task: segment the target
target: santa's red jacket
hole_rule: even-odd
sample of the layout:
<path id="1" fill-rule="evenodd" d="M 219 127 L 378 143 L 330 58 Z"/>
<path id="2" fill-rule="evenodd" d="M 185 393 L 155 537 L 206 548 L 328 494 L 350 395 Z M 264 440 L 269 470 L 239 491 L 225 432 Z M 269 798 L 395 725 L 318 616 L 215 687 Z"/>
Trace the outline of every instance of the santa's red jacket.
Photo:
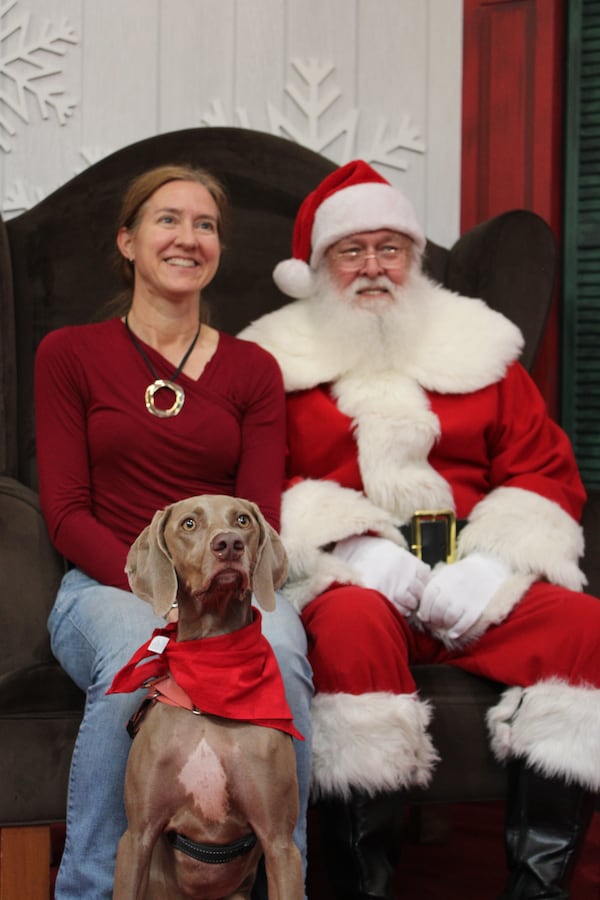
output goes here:
<path id="1" fill-rule="evenodd" d="M 405 544 L 397 526 L 407 523 L 417 509 L 452 509 L 467 522 L 459 534 L 457 558 L 478 551 L 504 560 L 512 574 L 492 596 L 478 621 L 456 642 L 443 629 L 434 633 L 449 649 L 441 658 L 471 660 L 473 669 L 510 685 L 488 715 L 491 745 L 498 760 L 522 756 L 550 776 L 558 773 L 596 790 L 600 790 L 599 728 L 589 723 L 600 721 L 600 670 L 596 662 L 599 604 L 581 592 L 586 580 L 578 565 L 584 545 L 579 520 L 585 496 L 568 438 L 550 418 L 537 388 L 518 361 L 523 337 L 513 324 L 478 300 L 456 295 L 413 273 L 400 298 L 411 313 L 404 333 L 402 314 L 386 316 L 385 324 L 365 318 L 357 329 L 346 318 L 346 307 L 329 323 L 327 304 L 317 297 L 296 301 L 260 319 L 241 334 L 270 350 L 280 364 L 288 394 L 288 479 L 282 505 L 282 537 L 290 561 L 286 595 L 301 610 L 310 637 L 316 692 L 312 705 L 314 794 L 346 796 L 350 786 L 375 792 L 428 784 L 437 754 L 427 730 L 431 708 L 415 691 L 402 641 L 410 641 L 413 655 L 440 647 L 416 628 L 408 634 L 402 613 L 365 597 L 359 574 L 329 548 L 348 536 L 371 532 Z M 559 674 L 553 657 L 563 645 L 568 610 L 573 609 L 572 639 Z M 340 616 L 352 609 L 344 626 L 345 644 L 340 649 Z M 484 661 L 485 642 L 503 650 Z M 533 677 L 521 663 L 532 654 L 536 664 Z M 327 591 L 334 583 L 351 586 Z M 531 622 L 524 628 L 519 612 Z M 548 627 L 544 603 L 553 624 Z"/>
<path id="2" fill-rule="evenodd" d="M 287 594 L 299 609 L 334 582 L 353 580 L 346 564 L 323 548 L 348 536 L 369 531 L 403 543 L 396 526 L 408 522 L 416 509 L 454 509 L 458 517 L 469 520 L 459 537 L 458 557 L 477 550 L 505 559 L 514 574 L 491 602 L 468 639 L 503 619 L 534 580 L 543 579 L 577 591 L 586 583 L 578 563 L 584 547 L 579 521 L 585 496 L 568 437 L 549 417 L 537 387 L 518 361 L 523 339 L 516 326 L 478 300 L 459 296 L 417 275 L 406 290 L 419 314 L 419 338 L 393 365 L 383 369 L 366 354 L 317 325 L 316 298 L 294 302 L 260 319 L 241 334 L 273 352 L 282 369 L 288 395 L 288 483 L 282 505 L 282 537 L 291 562 Z"/>

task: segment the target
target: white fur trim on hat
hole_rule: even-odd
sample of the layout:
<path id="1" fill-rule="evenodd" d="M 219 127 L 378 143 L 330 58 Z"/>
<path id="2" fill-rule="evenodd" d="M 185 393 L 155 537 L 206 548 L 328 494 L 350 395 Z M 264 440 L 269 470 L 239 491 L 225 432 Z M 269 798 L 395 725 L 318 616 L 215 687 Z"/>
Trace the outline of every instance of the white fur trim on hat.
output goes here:
<path id="1" fill-rule="evenodd" d="M 326 198 L 316 211 L 313 226 L 311 243 L 312 249 L 310 262 L 312 270 L 316 268 L 328 247 L 345 237 L 360 232 L 388 229 L 408 235 L 417 246 L 420 252 L 424 250 L 426 241 L 411 203 L 402 192 L 388 184 L 368 182 L 354 185 L 338 191 Z"/>

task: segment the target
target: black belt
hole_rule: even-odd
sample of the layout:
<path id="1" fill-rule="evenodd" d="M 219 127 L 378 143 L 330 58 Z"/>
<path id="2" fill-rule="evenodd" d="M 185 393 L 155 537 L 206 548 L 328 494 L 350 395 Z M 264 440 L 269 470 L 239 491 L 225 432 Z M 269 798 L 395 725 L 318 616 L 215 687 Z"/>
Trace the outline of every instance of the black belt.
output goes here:
<path id="1" fill-rule="evenodd" d="M 399 528 L 406 541 L 411 552 L 431 566 L 435 565 L 440 562 L 453 562 L 456 554 L 456 540 L 463 527 L 467 524 L 467 520 L 457 518 L 452 510 L 420 510 L 415 513 L 410 521 Z"/>

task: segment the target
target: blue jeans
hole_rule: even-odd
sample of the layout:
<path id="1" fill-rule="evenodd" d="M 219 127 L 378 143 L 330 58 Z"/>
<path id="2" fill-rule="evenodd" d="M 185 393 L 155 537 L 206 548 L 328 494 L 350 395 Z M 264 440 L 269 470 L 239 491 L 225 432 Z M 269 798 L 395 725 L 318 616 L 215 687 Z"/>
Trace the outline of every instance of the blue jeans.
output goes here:
<path id="1" fill-rule="evenodd" d="M 164 620 L 157 618 L 149 605 L 128 592 L 99 584 L 79 570 L 73 568 L 64 577 L 48 622 L 53 653 L 74 682 L 86 693 L 86 706 L 72 758 L 68 795 L 66 841 L 55 890 L 56 900 L 111 900 L 117 842 L 126 827 L 123 795 L 125 770 L 131 741 L 125 726 L 147 692 L 105 695 L 114 675 L 149 637 L 153 629 L 164 625 Z M 312 674 L 306 656 L 306 638 L 299 616 L 279 594 L 276 611 L 263 613 L 263 632 L 273 648 L 281 670 L 287 697 L 297 727 L 305 738 L 304 742 L 294 740 L 300 796 L 300 813 L 294 835 L 306 868 L 306 814 L 309 792 L 311 757 L 310 705 L 312 696 Z"/>

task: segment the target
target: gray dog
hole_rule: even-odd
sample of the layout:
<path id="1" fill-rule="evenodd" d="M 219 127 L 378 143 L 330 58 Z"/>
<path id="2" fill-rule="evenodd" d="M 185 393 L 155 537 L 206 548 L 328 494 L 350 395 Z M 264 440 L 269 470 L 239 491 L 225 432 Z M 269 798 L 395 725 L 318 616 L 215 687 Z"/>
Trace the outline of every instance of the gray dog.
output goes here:
<path id="1" fill-rule="evenodd" d="M 200 900 L 249 900 L 259 860 L 264 854 L 270 900 L 302 900 L 304 893 L 300 855 L 292 839 L 298 808 L 295 760 L 290 734 L 278 729 L 158 702 L 150 707 L 133 742 L 126 775 L 125 794 L 128 828 L 119 842 L 113 900 L 174 900 L 185 897 Z M 202 657 L 203 639 L 223 639 L 253 623 L 252 592 L 265 610 L 274 608 L 275 590 L 286 579 L 287 559 L 277 533 L 268 525 L 255 504 L 229 497 L 205 495 L 178 502 L 157 513 L 129 550 L 127 569 L 133 593 L 152 604 L 157 615 L 166 616 L 177 599 L 179 616 L 173 650 L 188 650 L 181 642 L 194 641 L 193 650 Z"/>

